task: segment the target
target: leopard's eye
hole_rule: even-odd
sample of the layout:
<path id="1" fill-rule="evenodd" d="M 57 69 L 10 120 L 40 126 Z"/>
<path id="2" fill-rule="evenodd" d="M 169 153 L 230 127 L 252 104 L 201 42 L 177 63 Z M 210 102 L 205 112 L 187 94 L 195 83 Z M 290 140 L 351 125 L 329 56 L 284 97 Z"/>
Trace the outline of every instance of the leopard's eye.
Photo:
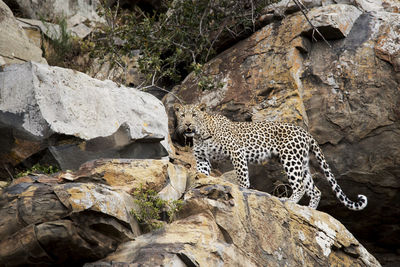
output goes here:
<path id="1" fill-rule="evenodd" d="M 195 117 L 198 115 L 195 113 L 193 113 L 192 116 Z"/>
<path id="2" fill-rule="evenodd" d="M 180 116 L 183 117 L 186 115 L 184 113 L 180 113 Z"/>

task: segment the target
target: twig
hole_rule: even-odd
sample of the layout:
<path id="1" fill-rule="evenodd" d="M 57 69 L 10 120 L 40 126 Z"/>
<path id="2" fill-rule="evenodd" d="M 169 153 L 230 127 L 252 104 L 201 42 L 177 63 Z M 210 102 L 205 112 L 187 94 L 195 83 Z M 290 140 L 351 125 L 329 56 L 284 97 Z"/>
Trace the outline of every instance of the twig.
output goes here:
<path id="1" fill-rule="evenodd" d="M 207 6 L 204 11 L 200 20 L 199 29 L 200 36 L 203 36 L 202 27 L 203 21 L 208 10 L 208 9 L 210 2 L 208 2 Z"/>
<path id="2" fill-rule="evenodd" d="M 312 23 L 308 17 L 307 16 L 306 12 L 303 10 L 305 9 L 307 10 L 303 4 L 303 3 L 300 2 L 300 0 L 293 0 L 293 2 L 297 5 L 304 16 L 309 24 L 310 24 L 313 30 L 312 38 L 315 40 L 316 40 L 314 36 L 314 32 L 317 32 L 321 37 L 326 44 L 331 48 L 333 48 L 332 47 L 322 34 L 319 31 Z"/>
<path id="3" fill-rule="evenodd" d="M 165 92 L 172 95 L 173 96 L 183 105 L 184 105 L 183 101 L 176 95 L 173 93 L 165 89 L 153 84 L 154 85 L 150 85 L 140 88 L 137 89 L 144 91 L 149 88 L 155 88 L 157 89 Z"/>
<path id="4" fill-rule="evenodd" d="M 207 52 L 207 54 L 205 60 L 207 63 L 208 59 L 208 58 L 213 47 L 215 43 L 219 37 L 223 30 L 225 26 L 221 27 L 220 28 L 220 29 L 218 33 L 212 42 Z"/>
<path id="5" fill-rule="evenodd" d="M 254 10 L 254 5 L 253 0 L 249 1 L 251 2 L 251 17 L 253 29 L 252 29 L 254 33 L 255 31 L 255 25 Z"/>
<path id="6" fill-rule="evenodd" d="M 155 70 L 152 79 L 152 84 L 147 86 L 141 87 L 144 82 L 139 85 L 139 86 L 135 88 L 142 91 L 144 91 L 149 88 L 155 88 L 161 91 L 163 91 L 167 93 L 167 94 L 171 94 L 173 96 L 183 105 L 184 105 L 183 101 L 176 95 L 173 93 L 161 87 L 156 85 L 156 83 L 158 80 L 158 78 L 156 82 L 155 78 L 157 73 L 157 70 Z"/>
<path id="7" fill-rule="evenodd" d="M 276 181 L 274 184 L 275 187 L 274 188 L 272 192 L 272 196 L 273 195 L 277 197 L 287 197 L 289 196 L 289 192 L 288 187 L 290 188 L 291 187 L 287 184 Z M 280 192 L 281 191 L 283 192 Z"/>
<path id="8" fill-rule="evenodd" d="M 30 61 L 29 60 L 21 58 L 17 56 L 13 55 L 5 55 L 0 53 L 0 56 L 10 59 L 16 59 L 26 62 Z"/>
<path id="9" fill-rule="evenodd" d="M 7 167 L 6 164 L 3 164 L 5 170 L 6 170 L 9 175 L 11 179 L 11 181 L 15 179 L 14 178 L 13 176 Z"/>

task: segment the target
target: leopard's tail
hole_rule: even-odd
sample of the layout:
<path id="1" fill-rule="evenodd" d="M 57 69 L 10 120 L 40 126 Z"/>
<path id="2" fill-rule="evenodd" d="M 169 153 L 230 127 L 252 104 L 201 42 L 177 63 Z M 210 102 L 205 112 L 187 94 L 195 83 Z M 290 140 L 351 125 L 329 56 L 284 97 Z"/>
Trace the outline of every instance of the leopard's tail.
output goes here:
<path id="1" fill-rule="evenodd" d="M 340 201 L 342 203 L 348 208 L 352 210 L 360 210 L 364 209 L 367 205 L 367 197 L 363 195 L 358 195 L 358 199 L 357 202 L 351 201 L 344 193 L 334 177 L 332 173 L 318 144 L 310 135 L 311 138 L 310 149 L 315 156 L 320 166 L 323 171 L 325 176 L 330 184 L 332 189 L 336 196 Z"/>

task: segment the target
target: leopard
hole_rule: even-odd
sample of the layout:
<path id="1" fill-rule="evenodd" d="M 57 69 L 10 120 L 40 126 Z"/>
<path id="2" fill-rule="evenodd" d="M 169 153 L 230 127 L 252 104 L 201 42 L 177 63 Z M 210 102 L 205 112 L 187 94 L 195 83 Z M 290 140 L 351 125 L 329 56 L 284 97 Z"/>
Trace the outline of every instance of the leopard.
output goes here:
<path id="1" fill-rule="evenodd" d="M 173 107 L 177 123 L 176 132 L 193 139 L 193 151 L 196 162 L 197 171 L 206 175 L 210 175 L 211 169 L 211 162 L 226 159 L 230 159 L 237 177 L 239 186 L 248 189 L 250 185 L 248 163 L 261 164 L 266 162 L 272 157 L 276 157 L 282 165 L 293 193 L 287 198 L 282 198 L 282 201 L 291 201 L 297 204 L 305 193 L 310 199 L 308 207 L 317 210 L 321 197 L 321 192 L 314 183 L 310 169 L 310 151 L 313 155 L 339 201 L 350 210 L 363 210 L 367 205 L 367 196 L 359 194 L 356 202 L 349 199 L 338 184 L 315 138 L 307 131 L 298 125 L 282 122 L 264 120 L 255 122 L 249 121 L 242 122 L 232 121 L 223 115 L 206 112 L 206 104 L 185 104 L 175 103 Z"/>

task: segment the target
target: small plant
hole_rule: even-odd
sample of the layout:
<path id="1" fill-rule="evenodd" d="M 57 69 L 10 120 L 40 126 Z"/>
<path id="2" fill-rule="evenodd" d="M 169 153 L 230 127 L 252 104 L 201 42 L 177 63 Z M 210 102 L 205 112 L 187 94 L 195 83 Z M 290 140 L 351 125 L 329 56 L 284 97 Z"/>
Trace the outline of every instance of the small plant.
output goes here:
<path id="1" fill-rule="evenodd" d="M 45 57 L 50 65 L 58 66 L 63 67 L 68 67 L 71 63 L 73 57 L 80 53 L 82 45 L 78 37 L 72 36 L 67 27 L 67 22 L 65 18 L 60 18 L 56 24 L 59 27 L 55 27 L 47 23 L 42 19 L 42 21 L 46 26 L 47 30 L 47 34 L 51 37 L 48 42 L 49 49 L 43 49 L 46 53 Z"/>
<path id="2" fill-rule="evenodd" d="M 47 166 L 41 165 L 38 163 L 37 163 L 30 168 L 24 171 L 20 172 L 15 176 L 17 177 L 21 177 L 29 175 L 46 174 L 53 174 L 60 171 L 61 170 L 57 167 L 53 166 Z"/>
<path id="3" fill-rule="evenodd" d="M 134 201 L 138 206 L 137 210 L 132 210 L 132 213 L 138 221 L 141 224 L 145 231 L 150 231 L 158 229 L 163 226 L 163 222 L 161 220 L 161 215 L 166 213 L 168 218 L 168 222 L 170 222 L 175 218 L 176 214 L 181 208 L 183 205 L 183 201 L 179 200 L 171 201 L 163 200 L 158 196 L 157 192 L 151 189 L 144 190 L 142 186 L 134 191 L 133 196 L 135 199 Z"/>

